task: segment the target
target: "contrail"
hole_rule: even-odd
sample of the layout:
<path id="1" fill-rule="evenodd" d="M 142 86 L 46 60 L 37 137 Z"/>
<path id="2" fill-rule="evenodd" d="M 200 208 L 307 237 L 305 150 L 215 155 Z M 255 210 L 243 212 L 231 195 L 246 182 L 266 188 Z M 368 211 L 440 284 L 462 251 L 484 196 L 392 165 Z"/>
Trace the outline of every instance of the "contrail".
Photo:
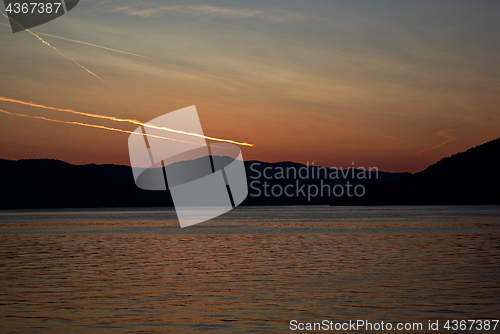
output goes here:
<path id="1" fill-rule="evenodd" d="M 125 51 L 115 49 L 95 44 L 81 41 L 67 38 L 59 36 L 46 33 L 38 32 L 37 33 L 37 34 L 51 37 L 69 41 L 73 42 L 87 45 L 107 50 L 126 54 L 130 55 L 144 58 L 148 59 L 152 59 L 153 58 Z M 10 27 L 10 25 L 2 23 L 0 23 L 0 25 Z"/>
<path id="2" fill-rule="evenodd" d="M 145 56 L 128 52 L 111 48 L 98 45 L 86 42 L 71 39 L 54 35 L 51 34 L 38 32 L 38 34 L 60 39 L 70 41 L 87 45 L 104 49 L 108 50 L 125 54 L 131 55 L 148 59 L 152 59 L 152 58 Z"/>
<path id="3" fill-rule="evenodd" d="M 114 128 L 98 125 L 69 121 L 65 121 L 48 118 L 40 116 L 27 115 L 25 114 L 11 112 L 4 110 L 0 109 L 0 112 L 6 114 L 10 115 L 23 117 L 32 118 L 48 121 L 60 123 L 78 125 L 88 127 L 103 129 L 113 131 L 125 133 L 138 135 L 143 136 L 143 133 L 140 133 Z M 153 135 L 148 135 L 148 137 L 153 137 L 162 139 L 171 140 L 187 143 L 198 145 L 202 145 L 202 144 L 184 141 L 171 138 Z"/>
<path id="4" fill-rule="evenodd" d="M 97 75 L 82 65 L 75 60 L 65 55 L 56 48 L 49 43 L 43 39 L 38 35 L 30 30 L 26 28 L 24 29 L 46 45 L 50 47 L 60 54 L 63 57 L 69 60 L 70 60 L 90 74 L 97 78 L 106 84 L 108 83 L 105 81 Z M 11 20 L 8 16 L 3 13 L 3 11 L 0 11 L 1 14 L 9 20 Z M 21 26 L 20 24 L 16 22 L 16 24 L 18 24 Z"/>
<path id="5" fill-rule="evenodd" d="M 62 53 L 56 48 L 49 43 L 44 40 L 39 36 L 31 31 L 27 29 L 24 29 L 36 37 L 45 44 L 50 47 L 57 51 L 59 54 L 67 59 L 72 61 L 77 65 L 83 69 L 87 72 L 100 80 L 104 83 L 107 84 L 107 82 L 105 81 L 97 75 L 79 63 L 75 60 L 67 56 Z"/>
<path id="6" fill-rule="evenodd" d="M 29 102 L 22 101 L 8 98 L 0 96 L 0 101 L 10 102 L 35 107 L 52 110 L 69 113 L 90 117 L 109 120 L 120 122 L 125 122 L 146 127 L 176 133 L 199 137 L 215 141 L 231 143 L 238 145 L 245 146 L 249 146 L 251 147 L 255 145 L 248 143 L 233 141 L 234 140 L 223 139 L 206 136 L 200 134 L 187 132 L 181 130 L 177 130 L 165 127 L 161 127 L 141 122 L 137 120 L 133 119 L 124 119 L 110 116 L 81 112 L 69 109 L 64 109 L 46 106 Z"/>

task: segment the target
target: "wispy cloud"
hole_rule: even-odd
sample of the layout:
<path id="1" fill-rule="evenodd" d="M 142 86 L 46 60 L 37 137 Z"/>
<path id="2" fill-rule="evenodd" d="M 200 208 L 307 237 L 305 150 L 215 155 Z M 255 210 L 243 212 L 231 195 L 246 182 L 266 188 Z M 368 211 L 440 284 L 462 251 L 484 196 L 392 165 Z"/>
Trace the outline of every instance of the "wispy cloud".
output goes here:
<path id="1" fill-rule="evenodd" d="M 296 13 L 273 13 L 260 10 L 220 7 L 205 5 L 181 5 L 159 6 L 153 7 L 151 8 L 137 7 L 126 5 L 107 9 L 108 12 L 121 13 L 130 16 L 150 17 L 155 16 L 160 16 L 167 13 L 182 14 L 187 14 L 197 16 L 215 16 L 243 18 L 257 17 L 273 21 L 282 22 L 290 20 L 301 20 L 310 18 L 312 17 Z"/>
<path id="2" fill-rule="evenodd" d="M 440 137 L 444 137 L 445 139 L 444 141 L 437 145 L 428 149 L 420 150 L 417 154 L 419 155 L 425 152 L 435 149 L 439 148 L 451 142 L 457 138 L 455 134 L 453 132 L 456 130 L 452 129 L 449 129 L 445 130 L 441 130 L 436 132 L 436 135 Z"/>
<path id="3" fill-rule="evenodd" d="M 378 134 L 378 136 L 389 139 L 404 141 L 406 140 L 399 138 L 386 135 L 384 135 Z"/>

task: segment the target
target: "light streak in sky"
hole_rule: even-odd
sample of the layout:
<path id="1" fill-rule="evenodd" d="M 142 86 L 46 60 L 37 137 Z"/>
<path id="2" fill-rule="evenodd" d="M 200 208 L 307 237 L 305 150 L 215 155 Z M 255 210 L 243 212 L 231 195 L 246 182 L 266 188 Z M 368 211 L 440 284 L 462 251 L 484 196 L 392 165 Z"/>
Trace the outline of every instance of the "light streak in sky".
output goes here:
<path id="1" fill-rule="evenodd" d="M 150 59 L 152 58 L 145 56 L 124 51 L 115 49 L 86 42 L 76 40 L 58 36 L 46 33 L 42 33 L 38 32 L 38 34 L 61 39 L 74 42 L 96 47 L 112 51 L 121 53 L 135 56 Z"/>
<path id="2" fill-rule="evenodd" d="M 81 112 L 69 109 L 64 109 L 47 106 L 42 105 L 8 98 L 0 96 L 0 101 L 9 102 L 40 108 L 58 111 L 91 117 L 96 118 L 110 120 L 120 122 L 125 122 L 150 128 L 181 134 L 203 138 L 215 141 L 231 143 L 238 145 L 245 146 L 249 146 L 251 147 L 255 145 L 253 144 L 243 142 L 239 142 L 231 140 L 212 137 L 206 136 L 200 134 L 187 132 L 181 130 L 177 130 L 165 127 L 161 127 L 141 122 L 137 120 L 133 119 L 126 119 L 103 115 Z"/>
<path id="3" fill-rule="evenodd" d="M 139 135 L 143 136 L 143 133 L 139 133 L 115 128 L 98 125 L 69 121 L 65 121 L 48 118 L 40 116 L 29 115 L 18 113 L 11 112 L 4 110 L 0 109 L 0 112 L 9 115 L 38 119 L 48 121 L 67 124 L 77 125 L 82 126 L 102 129 L 119 132 L 131 134 Z M 203 144 L 194 143 L 175 139 L 171 138 L 153 135 L 148 135 L 148 137 L 153 137 L 161 139 L 172 140 L 187 143 L 198 145 L 202 145 Z"/>
<path id="4" fill-rule="evenodd" d="M 67 56 L 60 51 L 55 47 L 53 46 L 48 42 L 43 39 L 38 35 L 30 30 L 26 28 L 24 29 L 43 43 L 48 46 L 55 50 L 58 54 L 67 59 L 73 62 L 80 67 L 90 74 L 102 81 L 102 82 L 106 84 L 108 83 L 91 71 L 84 66 L 79 63 L 75 60 Z M 1 11 L 0 12 L 1 14 L 8 19 L 11 20 L 8 16 Z"/>
<path id="5" fill-rule="evenodd" d="M 129 52 L 111 48 L 91 43 L 81 41 L 63 37 L 46 33 L 38 32 L 37 33 L 37 34 L 51 37 L 69 41 L 73 42 L 87 45 L 100 48 L 107 50 L 121 53 L 130 55 L 144 58 L 149 59 L 153 59 L 150 57 Z M 6 24 L 0 23 L 0 25 L 7 26 L 5 27 L 10 27 L 10 25 Z"/>

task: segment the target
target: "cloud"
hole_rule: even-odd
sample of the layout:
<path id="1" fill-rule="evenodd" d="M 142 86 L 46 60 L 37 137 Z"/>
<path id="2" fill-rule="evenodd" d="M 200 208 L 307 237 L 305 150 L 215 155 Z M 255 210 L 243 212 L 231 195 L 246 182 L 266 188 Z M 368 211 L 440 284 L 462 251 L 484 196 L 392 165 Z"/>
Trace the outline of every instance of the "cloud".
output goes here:
<path id="1" fill-rule="evenodd" d="M 172 5 L 168 6 L 159 6 L 152 8 L 148 8 L 144 9 L 142 6 L 138 8 L 130 6 L 120 6 L 108 9 L 107 12 L 120 13 L 130 16 L 136 16 L 145 17 L 158 16 L 169 13 L 180 14 L 187 14 L 197 16 L 218 16 L 240 18 L 258 17 L 273 21 L 282 22 L 290 20 L 301 20 L 311 18 L 310 16 L 294 13 L 285 13 L 275 14 L 266 12 L 262 10 L 240 9 L 236 8 L 218 7 L 206 5 Z"/>
<path id="2" fill-rule="evenodd" d="M 378 136 L 389 139 L 404 141 L 406 140 L 399 138 L 386 135 L 384 135 L 378 134 Z"/>
<path id="3" fill-rule="evenodd" d="M 419 155 L 425 152 L 435 149 L 439 148 L 449 143 L 457 138 L 455 134 L 452 132 L 456 131 L 453 129 L 449 129 L 445 130 L 441 130 L 436 132 L 437 136 L 446 138 L 444 141 L 437 145 L 428 149 L 420 150 L 417 154 Z"/>

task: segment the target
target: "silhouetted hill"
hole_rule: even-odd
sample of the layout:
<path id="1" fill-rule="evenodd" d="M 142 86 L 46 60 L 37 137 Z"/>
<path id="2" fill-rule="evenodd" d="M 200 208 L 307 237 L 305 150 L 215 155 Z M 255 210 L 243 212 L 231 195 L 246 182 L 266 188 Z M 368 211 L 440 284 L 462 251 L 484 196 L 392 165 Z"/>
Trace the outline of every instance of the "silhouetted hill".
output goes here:
<path id="1" fill-rule="evenodd" d="M 500 174 L 497 169 L 499 164 L 500 138 L 445 158 L 418 173 L 388 182 L 374 184 L 366 188 L 366 195 L 360 198 L 346 197 L 334 199 L 331 205 L 461 205 L 500 204 Z"/>
<path id="2" fill-rule="evenodd" d="M 130 167 L 118 165 L 97 165 L 93 164 L 83 165 L 74 165 L 57 160 L 45 159 L 33 159 L 16 161 L 0 160 L 0 170 L 3 176 L 2 187 L 3 199 L 0 204 L 0 209 L 49 208 L 84 208 L 117 207 L 171 206 L 172 202 L 169 193 L 143 190 L 136 187 Z"/>
<path id="3" fill-rule="evenodd" d="M 104 165 L 89 164 L 85 165 L 73 165 L 62 161 L 47 159 L 35 159 L 15 161 L 0 159 L 0 170 L 2 177 L 1 190 L 3 199 L 0 203 L 0 209 L 74 208 L 125 207 L 161 207 L 174 205 L 169 192 L 140 190 L 135 184 L 130 166 L 108 164 Z M 256 189 L 264 186 L 264 181 L 271 187 L 277 185 L 282 187 L 299 182 L 304 184 L 321 186 L 321 180 L 303 179 L 275 179 L 275 171 L 308 168 L 304 165 L 291 162 L 268 163 L 257 161 L 246 161 L 245 166 L 249 183 L 254 187 L 249 187 L 249 195 L 242 205 L 288 205 L 329 204 L 332 197 L 326 194 L 309 198 L 302 196 L 289 197 L 285 195 L 266 197 L 264 193 L 259 196 L 251 196 L 257 193 Z M 370 179 L 357 180 L 358 183 L 367 185 L 381 180 L 386 181 L 395 179 L 408 174 L 404 173 L 390 173 L 378 172 L 378 180 L 374 173 Z M 343 184 L 353 178 L 349 176 L 344 179 L 324 179 L 323 183 L 331 185 Z M 309 167 L 311 173 L 316 172 L 318 167 Z M 268 171 L 272 171 L 273 178 L 269 179 L 265 177 L 270 175 Z M 226 157 L 214 157 L 214 159 L 229 159 Z M 261 173 L 259 178 L 257 171 Z"/>

